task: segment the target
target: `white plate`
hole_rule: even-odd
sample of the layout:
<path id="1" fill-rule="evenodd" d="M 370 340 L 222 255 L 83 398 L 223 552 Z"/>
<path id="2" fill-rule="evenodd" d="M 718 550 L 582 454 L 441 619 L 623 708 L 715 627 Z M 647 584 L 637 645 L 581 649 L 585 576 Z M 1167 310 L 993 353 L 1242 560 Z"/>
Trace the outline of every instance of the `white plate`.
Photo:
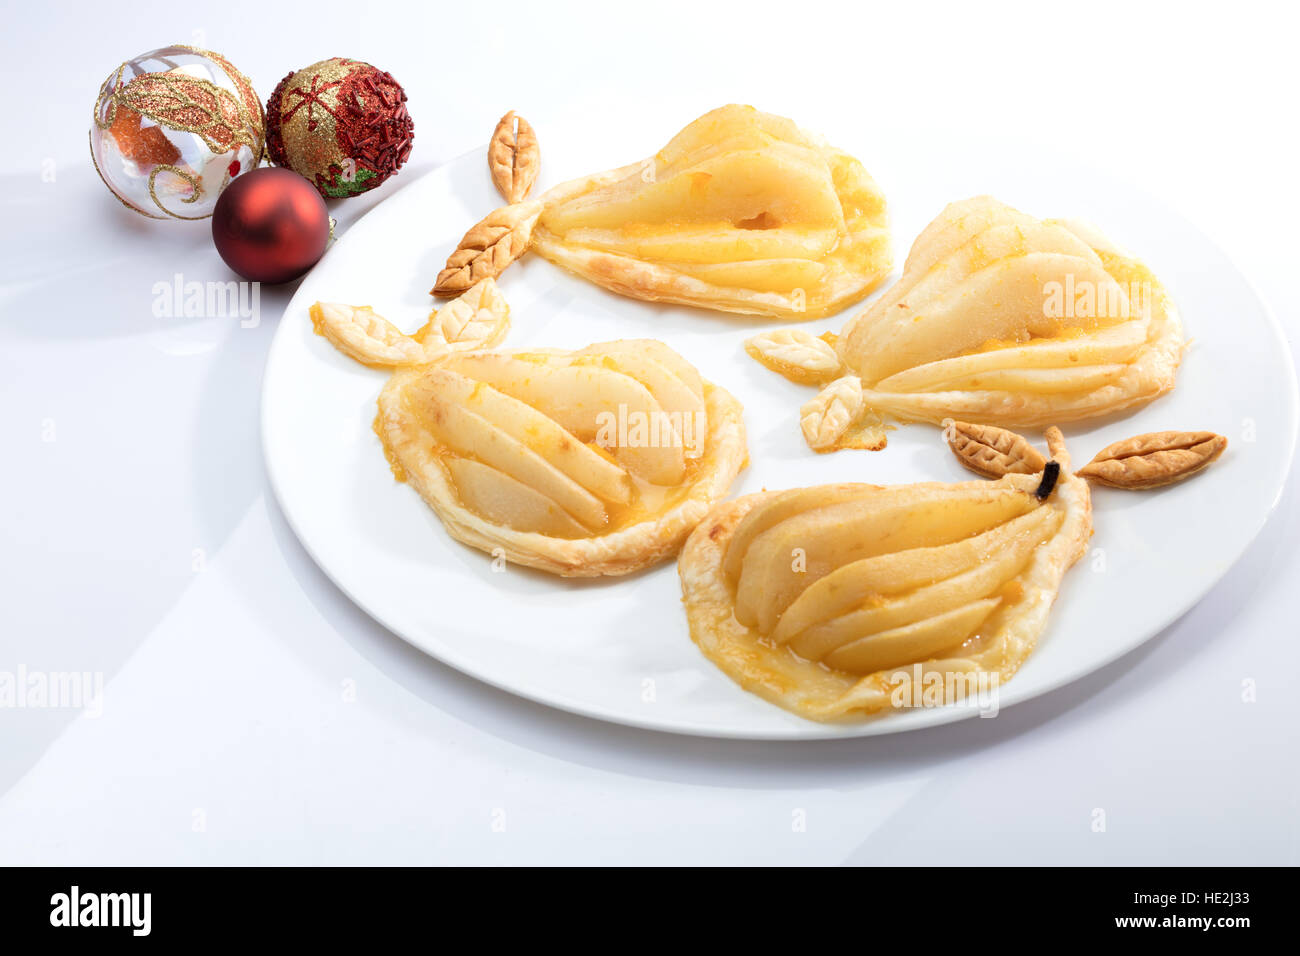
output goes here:
<path id="1" fill-rule="evenodd" d="M 269 354 L 263 393 L 263 446 L 270 479 L 289 522 L 313 558 L 343 591 L 378 621 L 422 650 L 469 674 L 527 698 L 601 719 L 670 732 L 768 739 L 844 737 L 915 729 L 974 715 L 969 707 L 900 712 L 858 725 L 828 726 L 803 720 L 742 691 L 703 657 L 689 638 L 673 563 L 627 578 L 577 583 L 514 567 L 495 573 L 490 557 L 452 541 L 414 491 L 393 481 L 371 424 L 384 373 L 363 368 L 312 332 L 307 306 L 319 299 L 368 304 L 408 331 L 422 324 L 432 304 L 426 290 L 465 229 L 499 204 L 481 150 L 439 168 L 382 203 L 347 231 L 303 283 L 288 307 Z M 1081 462 L 1111 441 L 1155 429 L 1209 429 L 1230 437 L 1226 456 L 1194 481 L 1157 492 L 1096 491 L 1092 552 L 1069 573 L 1045 634 L 1021 672 L 1000 690 L 1000 708 L 1042 694 L 1101 667 L 1158 633 L 1207 593 L 1256 536 L 1281 493 L 1295 443 L 1297 408 L 1295 377 L 1279 327 L 1255 292 L 1217 247 L 1187 223 L 1133 188 L 1053 156 L 998 156 L 997 149 L 966 148 L 959 164 L 946 151 L 877 132 L 854 143 L 847 130 L 828 130 L 836 143 L 862 158 L 889 197 L 898 262 L 919 230 L 949 201 L 986 191 L 1034 215 L 1086 218 L 1147 261 L 1176 297 L 1192 340 L 1174 393 L 1125 418 L 1067 429 L 1068 444 Z M 882 483 L 968 479 L 931 426 L 912 425 L 893 432 L 887 450 L 816 456 L 804 446 L 797 424 L 797 407 L 813 394 L 762 368 L 743 354 L 741 341 L 767 320 L 651 306 L 604 292 L 532 256 L 507 271 L 500 283 L 512 306 L 513 328 L 505 346 L 579 347 L 595 341 L 641 336 L 663 339 L 745 403 L 751 461 L 733 493 L 851 480 Z M 614 130 L 549 130 L 541 187 L 590 171 L 592 155 L 612 166 L 647 153 L 675 130 L 610 145 Z M 814 333 L 840 327 L 850 313 L 806 325 Z"/>

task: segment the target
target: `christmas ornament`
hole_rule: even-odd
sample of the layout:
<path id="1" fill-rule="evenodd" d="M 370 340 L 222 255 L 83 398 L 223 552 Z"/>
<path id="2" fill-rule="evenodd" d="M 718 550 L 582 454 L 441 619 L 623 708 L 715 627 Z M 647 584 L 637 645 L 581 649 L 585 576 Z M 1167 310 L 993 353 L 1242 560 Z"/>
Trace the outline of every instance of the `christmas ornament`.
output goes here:
<path id="1" fill-rule="evenodd" d="M 271 283 L 284 282 L 302 275 L 322 257 L 330 237 L 331 223 L 324 201 L 312 185 L 298 174 L 286 169 L 262 168 L 247 173 L 232 182 L 217 200 L 212 221 L 213 241 L 221 257 L 232 270 L 249 280 Z"/>
<path id="2" fill-rule="evenodd" d="M 362 61 L 332 57 L 285 76 L 267 103 L 267 142 L 269 157 L 277 166 L 287 167 L 311 180 L 325 198 L 346 198 L 375 188 L 396 172 L 408 158 L 413 137 L 413 123 L 406 109 L 406 93 L 390 74 Z"/>
<path id="3" fill-rule="evenodd" d="M 261 163 L 265 141 L 265 117 L 260 100 L 248 79 L 218 53 L 178 45 L 156 50 L 121 64 L 102 86 L 94 108 L 90 138 L 91 158 L 105 184 L 126 206 L 151 218 L 201 219 L 211 215 L 219 193 L 236 177 Z"/>

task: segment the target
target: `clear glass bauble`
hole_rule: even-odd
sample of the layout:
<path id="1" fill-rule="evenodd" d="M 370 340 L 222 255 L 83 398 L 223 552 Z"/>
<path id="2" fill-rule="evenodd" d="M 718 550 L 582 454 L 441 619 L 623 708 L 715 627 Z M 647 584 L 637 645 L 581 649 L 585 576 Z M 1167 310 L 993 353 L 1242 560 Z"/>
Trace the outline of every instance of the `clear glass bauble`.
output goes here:
<path id="1" fill-rule="evenodd" d="M 218 196 L 233 178 L 258 166 L 265 147 L 265 119 L 262 104 L 247 78 L 219 54 L 179 45 L 153 51 L 122 63 L 104 83 L 95 104 L 89 140 L 93 161 L 106 186 L 129 208 L 153 218 L 202 219 L 211 216 Z"/>

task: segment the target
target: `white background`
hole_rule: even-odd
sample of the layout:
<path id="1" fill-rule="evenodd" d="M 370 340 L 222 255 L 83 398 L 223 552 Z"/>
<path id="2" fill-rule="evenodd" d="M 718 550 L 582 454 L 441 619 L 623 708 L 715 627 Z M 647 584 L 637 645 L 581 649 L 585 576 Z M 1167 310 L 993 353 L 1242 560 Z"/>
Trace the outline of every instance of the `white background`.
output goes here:
<path id="1" fill-rule="evenodd" d="M 8 12 L 0 44 L 9 104 L 0 159 L 0 670 L 103 671 L 103 716 L 60 710 L 0 710 L 0 863 L 116 863 L 1297 863 L 1300 514 L 1294 478 L 1273 520 L 1246 557 L 1192 613 L 1140 650 L 1078 684 L 987 719 L 886 738 L 782 746 L 679 738 L 607 726 L 511 698 L 426 658 L 358 612 L 319 572 L 288 529 L 268 491 L 259 444 L 260 379 L 267 347 L 290 289 L 264 289 L 258 328 L 223 319 L 157 319 L 150 310 L 156 281 L 229 279 L 204 224 L 150 222 L 123 210 L 96 179 L 85 146 L 97 86 L 125 58 L 177 41 L 223 51 L 266 97 L 285 73 L 331 55 L 355 56 L 391 71 L 409 92 L 417 139 L 411 162 L 394 181 L 363 197 L 332 204 L 340 229 L 423 172 L 485 142 L 498 115 L 514 107 L 544 131 L 583 115 L 593 124 L 673 129 L 713 105 L 747 101 L 823 132 L 865 123 L 887 138 L 922 129 L 951 131 L 952 163 L 962 162 L 963 132 L 1001 135 L 1008 151 L 1043 141 L 1147 188 L 1217 239 L 1256 283 L 1295 341 L 1300 301 L 1294 282 L 1300 202 L 1297 174 L 1295 15 L 1282 4 L 892 4 L 466 4 L 224 3 L 199 10 L 172 3 L 24 5 Z"/>

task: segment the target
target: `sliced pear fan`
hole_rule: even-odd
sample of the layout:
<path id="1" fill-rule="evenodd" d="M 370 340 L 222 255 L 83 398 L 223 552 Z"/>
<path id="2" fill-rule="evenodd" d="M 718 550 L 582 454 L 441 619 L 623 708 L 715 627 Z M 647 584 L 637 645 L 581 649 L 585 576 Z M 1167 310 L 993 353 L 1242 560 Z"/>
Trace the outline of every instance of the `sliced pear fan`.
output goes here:
<path id="1" fill-rule="evenodd" d="M 1009 680 L 1033 648 L 1066 569 L 1084 553 L 1091 528 L 1088 484 L 1069 471 L 1069 458 L 1059 446 L 1052 451 L 1062 473 L 1050 495 L 1037 497 L 1042 475 L 1010 474 L 998 480 L 885 487 L 846 484 L 755 494 L 718 506 L 689 538 L 678 563 L 692 637 L 710 659 L 745 687 L 802 716 L 824 720 L 866 715 L 889 707 L 895 687 L 914 678 L 913 666 L 938 673 L 987 672 L 995 680 Z"/>
<path id="2" fill-rule="evenodd" d="M 870 592 L 858 592 L 859 598 L 847 611 L 838 615 L 817 609 L 810 611 L 822 621 L 800 632 L 792 625 L 795 636 L 788 640 L 795 652 L 810 660 L 821 660 L 841 646 L 957 609 L 974 601 L 987 598 L 1000 599 L 998 592 L 1021 571 L 1033 551 L 1060 526 L 1060 514 L 1051 514 L 1030 533 L 1014 537 L 1003 550 L 983 553 L 974 563 L 955 575 L 889 598 Z M 969 634 L 960 634 L 943 646 L 952 646 L 965 639 Z"/>
<path id="3" fill-rule="evenodd" d="M 747 458 L 740 405 L 723 390 L 703 382 L 695 368 L 662 343 L 642 339 L 597 344 L 575 352 L 448 352 L 434 365 L 398 370 L 381 393 L 375 427 L 397 477 L 410 482 L 459 540 L 518 562 L 564 575 L 585 576 L 628 573 L 673 553 L 711 505 L 722 497 Z"/>
<path id="4" fill-rule="evenodd" d="M 991 424 L 1041 426 L 1113 413 L 1149 401 L 1173 388 L 1183 345 L 1181 322 L 1173 302 L 1146 266 L 1099 235 L 1094 228 L 1063 220 L 1038 220 L 986 196 L 951 204 L 916 238 L 898 281 L 845 325 L 834 346 L 843 369 L 860 379 L 863 411 L 903 421 L 941 422 L 950 417 Z"/>
<path id="5" fill-rule="evenodd" d="M 554 420 L 577 441 L 595 445 L 611 415 L 628 422 L 653 423 L 658 432 L 672 432 L 673 420 L 646 386 L 631 375 L 592 360 L 596 356 L 514 356 L 502 353 L 475 353 L 452 359 L 447 367 L 523 402 Z M 652 484 L 671 485 L 682 482 L 686 472 L 686 450 L 678 435 L 659 434 L 642 442 L 607 445 L 607 450 L 620 465 Z"/>
<path id="6" fill-rule="evenodd" d="M 946 595 L 964 594 L 967 583 L 991 593 L 1021 570 L 1030 550 L 1058 528 L 1060 514 L 1052 509 L 1037 508 L 978 534 L 948 544 L 897 551 L 845 564 L 805 589 L 781 616 L 771 635 L 776 643 L 786 643 L 819 626 L 838 621 L 851 632 L 857 626 L 862 634 L 883 628 L 866 626 L 875 618 L 883 619 L 912 607 L 932 607 L 933 600 L 943 601 Z M 807 644 L 800 654 L 811 659 L 821 659 Z"/>
<path id="7" fill-rule="evenodd" d="M 587 528 L 596 529 L 603 527 L 608 519 L 603 503 L 544 456 L 546 452 L 556 453 L 562 446 L 550 440 L 551 436 L 539 432 L 539 442 L 530 443 L 511 434 L 511 428 L 520 412 L 529 407 L 491 390 L 484 390 L 489 397 L 470 404 L 480 386 L 472 380 L 444 369 L 432 369 L 407 387 L 403 399 L 407 409 L 435 440 L 455 454 L 475 457 L 484 464 L 507 474 L 552 500 Z"/>
<path id="8" fill-rule="evenodd" d="M 939 421 L 957 415 L 995 424 L 1041 425 L 1109 413 L 1153 399 L 1173 387 L 1182 347 L 1181 322 L 1166 292 L 1144 265 L 1099 237 L 1095 230 L 1063 221 L 1037 220 L 985 196 L 950 205 L 915 241 L 898 284 L 847 324 L 836 344 L 840 359 L 862 379 L 865 405 L 905 420 Z"/>
<path id="9" fill-rule="evenodd" d="M 1038 503 L 1032 494 L 1015 489 L 978 485 L 964 490 L 923 490 L 908 494 L 887 491 L 862 499 L 814 508 L 787 519 L 754 539 L 746 552 L 736 591 L 736 618 L 743 624 L 756 625 L 763 634 L 771 634 L 785 609 L 804 589 L 843 564 L 894 551 L 955 541 L 1024 513 Z"/>
<path id="10" fill-rule="evenodd" d="M 692 122 L 650 160 L 560 185 L 542 197 L 544 207 L 530 241 L 545 258 L 607 288 L 632 297 L 738 312 L 810 318 L 829 314 L 866 295 L 890 270 L 885 200 L 861 164 L 782 118 L 735 104 L 717 109 Z"/>

